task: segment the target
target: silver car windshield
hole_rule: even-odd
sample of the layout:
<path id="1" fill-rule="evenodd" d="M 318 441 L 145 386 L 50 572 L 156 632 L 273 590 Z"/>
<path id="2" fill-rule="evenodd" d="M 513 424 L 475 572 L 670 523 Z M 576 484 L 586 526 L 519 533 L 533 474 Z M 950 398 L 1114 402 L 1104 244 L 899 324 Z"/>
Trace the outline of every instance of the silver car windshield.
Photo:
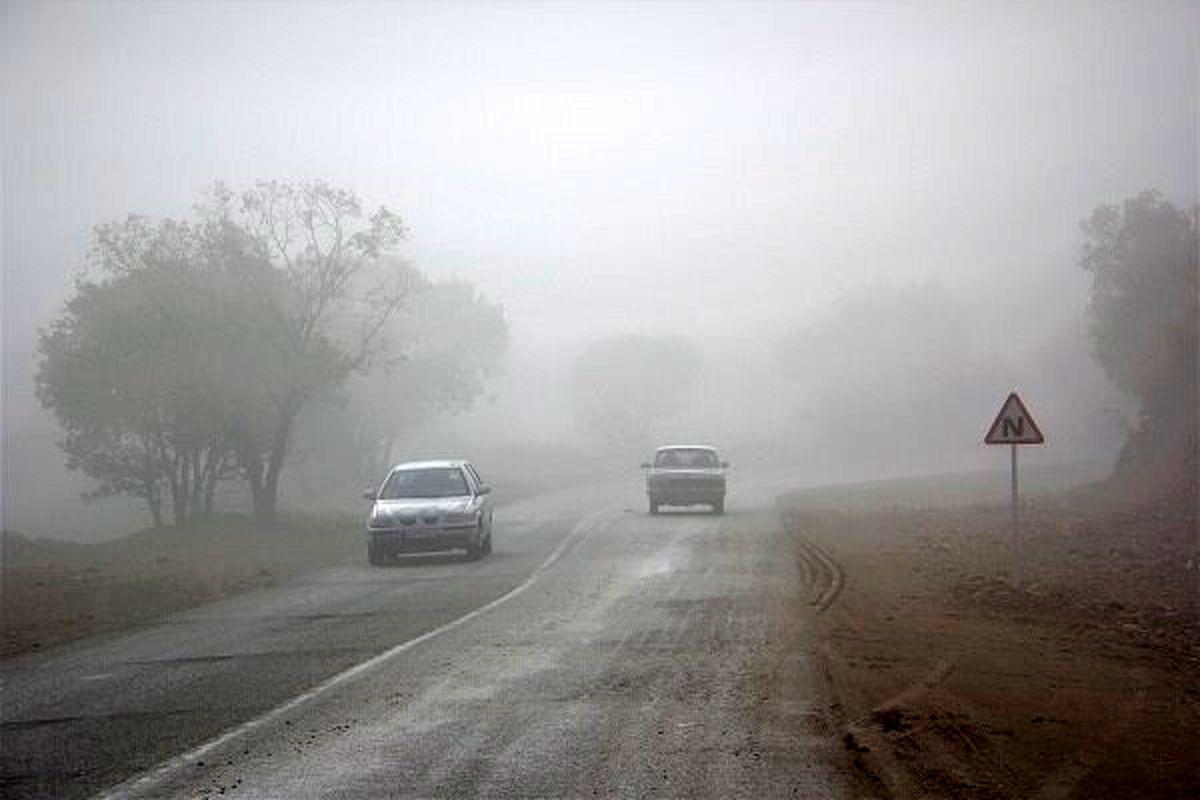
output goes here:
<path id="1" fill-rule="evenodd" d="M 687 449 L 682 448 L 661 451 L 656 454 L 655 467 L 678 468 L 714 468 L 718 466 L 718 460 L 714 451 L 703 449 Z"/>
<path id="2" fill-rule="evenodd" d="M 431 498 L 456 497 L 470 494 L 466 480 L 459 467 L 429 468 L 396 471 L 390 475 L 380 494 L 380 499 Z"/>

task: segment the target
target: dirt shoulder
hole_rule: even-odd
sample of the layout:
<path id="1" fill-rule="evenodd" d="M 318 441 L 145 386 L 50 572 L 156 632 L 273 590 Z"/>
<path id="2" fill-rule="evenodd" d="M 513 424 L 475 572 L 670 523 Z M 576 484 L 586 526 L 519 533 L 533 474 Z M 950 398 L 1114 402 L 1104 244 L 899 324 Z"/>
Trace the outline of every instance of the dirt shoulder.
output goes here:
<path id="1" fill-rule="evenodd" d="M 0 658 L 40 649 L 87 636 L 153 623 L 172 613 L 334 565 L 365 559 L 362 503 L 346 505 L 347 498 L 357 498 L 357 490 L 345 486 L 334 492 L 325 487 L 325 495 L 310 490 L 288 507 L 301 509 L 272 526 L 257 525 L 245 515 L 225 514 L 186 529 L 147 530 L 114 540 L 91 544 L 24 536 L 5 532 L 0 539 Z M 605 474 L 602 469 L 566 448 L 530 444 L 483 452 L 482 460 L 502 508 L 520 500 L 583 482 L 588 475 Z"/>
<path id="2" fill-rule="evenodd" d="M 348 516 L 291 518 L 275 526 L 261 527 L 242 517 L 228 516 L 191 529 L 147 531 L 109 542 L 85 544 L 3 535 L 0 579 L 1 657 L 39 649 L 85 636 L 151 623 L 173 612 L 363 556 L 361 522 Z"/>
<path id="3" fill-rule="evenodd" d="M 844 725 L 844 741 L 859 767 L 863 793 L 882 796 L 991 798 L 1200 797 L 1200 578 L 1194 510 L 1159 506 L 1105 509 L 1099 495 L 1080 493 L 1038 499 L 1025 508 L 1026 592 L 1009 588 L 1010 549 L 1007 507 L 986 505 L 936 509 L 862 507 L 809 492 L 782 500 L 790 531 L 828 552 L 840 569 L 842 585 L 819 619 L 822 648 Z"/>

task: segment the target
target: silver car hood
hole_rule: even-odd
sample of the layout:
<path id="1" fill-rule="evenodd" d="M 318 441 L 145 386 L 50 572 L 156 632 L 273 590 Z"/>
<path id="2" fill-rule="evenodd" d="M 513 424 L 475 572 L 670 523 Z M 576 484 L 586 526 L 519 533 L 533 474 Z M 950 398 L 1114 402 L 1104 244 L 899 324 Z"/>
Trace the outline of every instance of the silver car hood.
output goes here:
<path id="1" fill-rule="evenodd" d="M 660 476 L 679 476 L 683 477 L 700 476 L 720 476 L 724 474 L 723 468 L 668 468 L 656 467 L 651 469 L 652 474 Z"/>
<path id="2" fill-rule="evenodd" d="M 429 513 L 463 513 L 469 509 L 474 499 L 470 496 L 459 496 L 461 497 L 380 499 L 375 502 L 374 513 L 388 516 L 406 513 L 416 514 Z"/>

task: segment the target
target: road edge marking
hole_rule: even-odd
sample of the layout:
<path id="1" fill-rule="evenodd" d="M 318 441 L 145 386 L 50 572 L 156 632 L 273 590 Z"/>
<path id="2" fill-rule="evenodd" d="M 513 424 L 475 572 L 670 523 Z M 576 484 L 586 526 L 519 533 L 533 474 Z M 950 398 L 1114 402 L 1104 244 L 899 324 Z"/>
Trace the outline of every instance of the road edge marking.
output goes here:
<path id="1" fill-rule="evenodd" d="M 167 759 L 149 770 L 133 776 L 92 796 L 96 800 L 117 800 L 136 796 L 149 790 L 210 753 L 292 712 L 323 694 L 355 679 L 397 656 L 423 643 L 461 626 L 515 598 L 527 590 L 577 543 L 592 531 L 603 517 L 613 514 L 610 509 L 592 513 L 580 521 L 546 559 L 537 566 L 524 581 L 500 596 L 465 614 L 330 676 L 311 688 L 256 717 L 246 721 L 191 749 Z"/>

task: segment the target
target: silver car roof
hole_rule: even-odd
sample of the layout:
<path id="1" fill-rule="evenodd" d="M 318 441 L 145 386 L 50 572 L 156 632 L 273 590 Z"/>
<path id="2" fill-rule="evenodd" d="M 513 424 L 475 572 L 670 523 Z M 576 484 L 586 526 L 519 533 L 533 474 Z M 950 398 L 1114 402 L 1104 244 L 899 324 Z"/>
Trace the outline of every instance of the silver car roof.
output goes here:
<path id="1" fill-rule="evenodd" d="M 715 452 L 717 448 L 706 445 L 666 445 L 657 448 L 656 452 L 667 450 L 682 449 L 687 449 L 706 450 Z"/>
<path id="2" fill-rule="evenodd" d="M 436 460 L 431 460 L 404 462 L 392 466 L 389 472 L 399 471 L 403 470 L 437 468 L 445 468 L 462 467 L 469 463 L 463 459 L 438 459 Z"/>

